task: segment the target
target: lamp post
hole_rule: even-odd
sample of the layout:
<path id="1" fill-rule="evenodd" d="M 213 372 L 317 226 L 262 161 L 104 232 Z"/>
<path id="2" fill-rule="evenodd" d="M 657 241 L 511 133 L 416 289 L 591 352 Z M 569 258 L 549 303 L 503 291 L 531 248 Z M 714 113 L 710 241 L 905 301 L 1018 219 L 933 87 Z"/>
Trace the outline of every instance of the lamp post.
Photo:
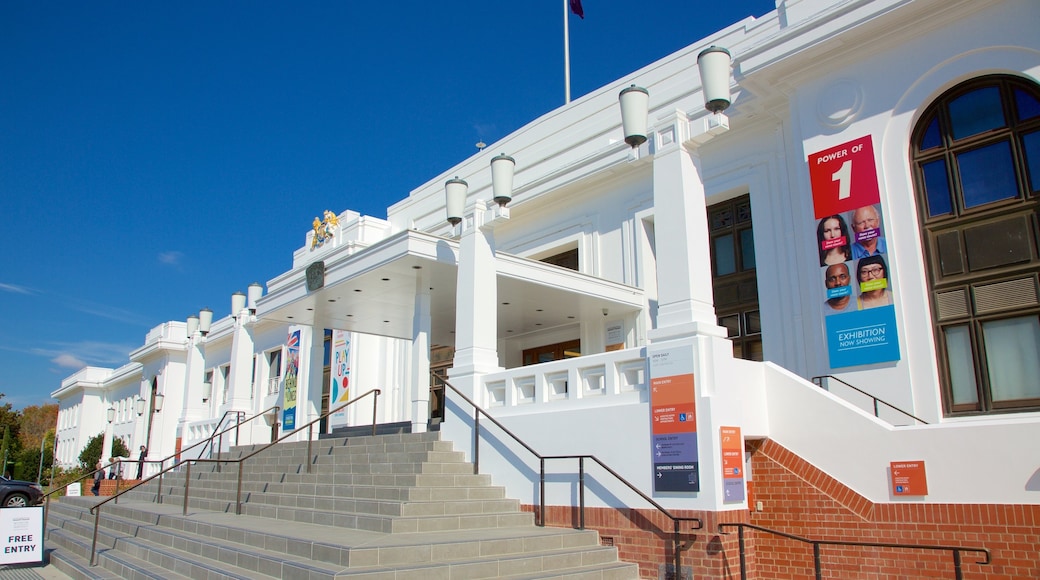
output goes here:
<path id="1" fill-rule="evenodd" d="M 151 405 L 148 405 L 146 399 L 140 397 L 135 401 L 135 405 L 138 416 L 143 415 L 149 406 L 151 408 L 146 423 L 146 430 L 145 447 L 150 454 L 150 440 L 154 415 L 161 412 L 164 400 L 164 395 L 156 392 L 157 386 L 153 378 L 151 394 Z"/>

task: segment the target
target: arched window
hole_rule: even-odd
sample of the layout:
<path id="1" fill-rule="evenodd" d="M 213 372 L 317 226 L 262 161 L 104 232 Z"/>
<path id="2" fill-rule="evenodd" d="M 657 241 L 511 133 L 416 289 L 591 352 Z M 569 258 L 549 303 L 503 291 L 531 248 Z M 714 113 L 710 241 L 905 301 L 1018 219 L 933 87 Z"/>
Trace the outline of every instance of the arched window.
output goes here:
<path id="1" fill-rule="evenodd" d="M 1037 206 L 1040 193 L 1040 86 L 1017 77 L 1000 75 L 977 78 L 948 90 L 927 109 L 915 129 L 910 147 L 927 264 L 932 312 L 946 414 L 983 413 L 1040 409 L 1040 307 Z"/>

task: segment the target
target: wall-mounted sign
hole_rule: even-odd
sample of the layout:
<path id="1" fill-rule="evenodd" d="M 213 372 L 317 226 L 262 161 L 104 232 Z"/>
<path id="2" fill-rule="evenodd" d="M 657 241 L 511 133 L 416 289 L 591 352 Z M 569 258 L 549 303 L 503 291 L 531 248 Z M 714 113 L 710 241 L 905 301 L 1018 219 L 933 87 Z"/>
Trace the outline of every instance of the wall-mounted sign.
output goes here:
<path id="1" fill-rule="evenodd" d="M 870 135 L 809 155 L 808 160 L 816 223 L 816 243 L 823 296 L 821 308 L 824 315 L 830 367 L 836 368 L 900 360 L 887 246 L 871 137 Z"/>
<path id="2" fill-rule="evenodd" d="M 924 496 L 928 494 L 926 473 L 924 461 L 904 461 L 900 462 L 890 462 L 891 494 L 898 496 Z"/>
<path id="3" fill-rule="evenodd" d="M 720 445 L 722 462 L 723 502 L 742 502 L 745 498 L 744 475 L 744 446 L 740 428 L 721 426 L 720 431 Z"/>
<path id="4" fill-rule="evenodd" d="M 325 265 L 323 261 L 319 261 L 313 263 L 308 266 L 305 273 L 306 279 L 306 283 L 308 292 L 316 291 L 324 286 L 325 278 Z"/>
<path id="5" fill-rule="evenodd" d="M 611 351 L 622 350 L 624 346 L 624 326 L 622 322 L 612 322 L 607 324 L 606 331 L 606 351 Z"/>
<path id="6" fill-rule="evenodd" d="M 693 363 L 693 346 L 686 346 L 654 349 L 652 345 L 648 349 L 650 385 L 650 403 L 654 488 L 655 492 L 700 492 L 698 465 L 697 433 Z"/>

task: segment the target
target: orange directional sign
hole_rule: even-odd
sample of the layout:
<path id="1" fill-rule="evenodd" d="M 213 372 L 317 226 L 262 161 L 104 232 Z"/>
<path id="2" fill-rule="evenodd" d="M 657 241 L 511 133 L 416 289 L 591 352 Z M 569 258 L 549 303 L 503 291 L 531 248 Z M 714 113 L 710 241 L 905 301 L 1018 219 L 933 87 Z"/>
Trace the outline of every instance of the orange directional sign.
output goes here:
<path id="1" fill-rule="evenodd" d="M 745 500 L 744 474 L 743 441 L 739 427 L 731 427 L 721 426 L 720 431 L 720 444 L 722 459 L 722 470 L 724 495 L 723 502 L 739 502 Z"/>
<path id="2" fill-rule="evenodd" d="M 650 401 L 652 442 L 651 447 L 654 469 L 654 488 L 656 492 L 694 492 L 699 491 L 696 409 L 692 346 L 651 349 L 649 356 Z"/>
<path id="3" fill-rule="evenodd" d="M 890 463 L 890 472 L 892 495 L 898 495 L 923 496 L 928 494 L 926 473 L 924 461 L 903 461 Z"/>

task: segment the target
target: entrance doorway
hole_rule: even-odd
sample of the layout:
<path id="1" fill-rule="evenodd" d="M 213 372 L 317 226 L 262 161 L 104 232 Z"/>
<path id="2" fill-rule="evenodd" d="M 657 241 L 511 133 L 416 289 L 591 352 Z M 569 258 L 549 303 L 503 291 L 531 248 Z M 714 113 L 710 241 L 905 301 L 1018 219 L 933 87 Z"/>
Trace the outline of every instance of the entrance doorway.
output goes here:
<path id="1" fill-rule="evenodd" d="M 708 213 L 712 266 L 714 300 L 719 325 L 725 327 L 733 344 L 734 357 L 750 360 L 763 361 L 763 355 L 752 217 L 749 195 L 744 195 L 730 200 L 709 206 Z"/>

